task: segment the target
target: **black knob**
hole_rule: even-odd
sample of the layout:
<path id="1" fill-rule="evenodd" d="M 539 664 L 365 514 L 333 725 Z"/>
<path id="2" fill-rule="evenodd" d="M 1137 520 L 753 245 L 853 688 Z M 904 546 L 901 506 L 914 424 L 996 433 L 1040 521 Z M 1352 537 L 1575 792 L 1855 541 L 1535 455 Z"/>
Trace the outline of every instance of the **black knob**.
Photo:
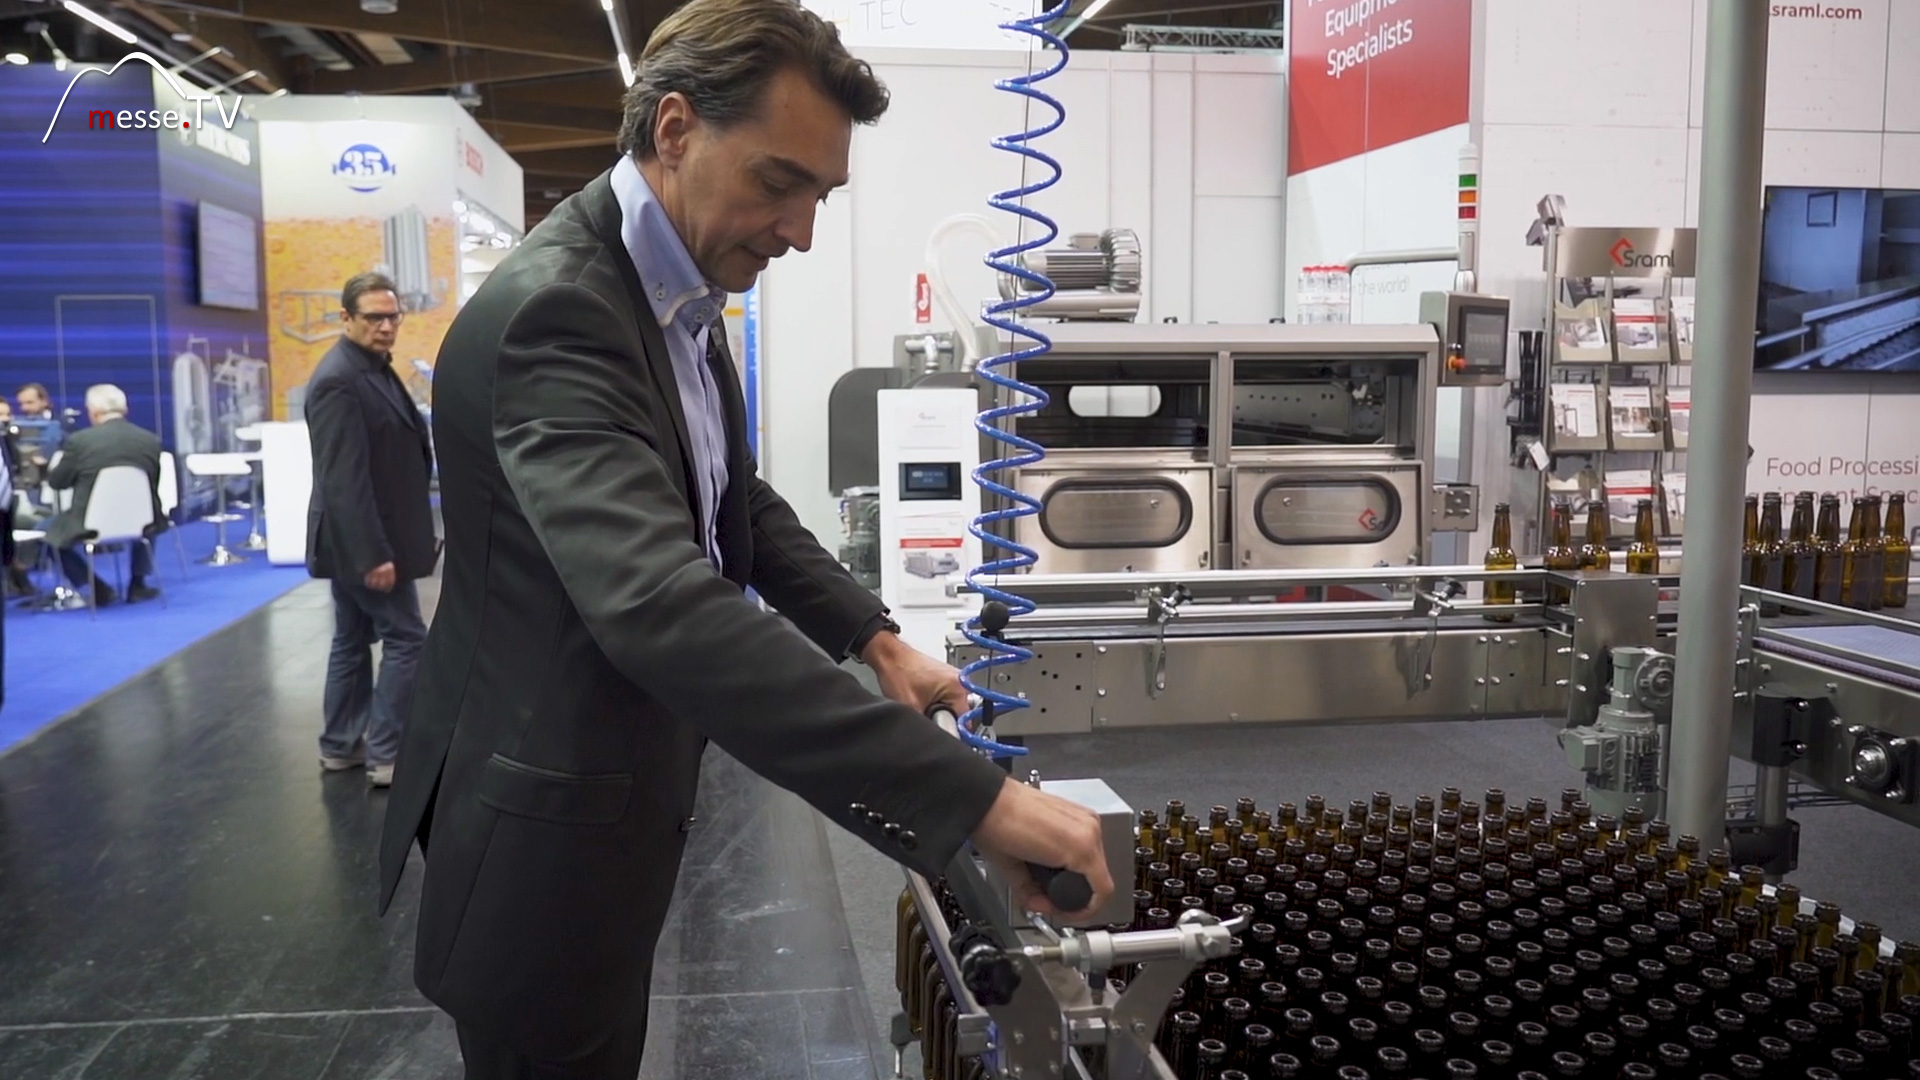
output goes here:
<path id="1" fill-rule="evenodd" d="M 998 1007 L 1009 1003 L 1019 984 L 1019 971 L 1002 950 L 978 930 L 969 927 L 954 936 L 952 944 L 963 982 L 976 1001 L 984 1006 Z"/>
<path id="2" fill-rule="evenodd" d="M 1005 629 L 1011 619 L 1011 611 L 1007 604 L 998 600 L 987 600 L 982 606 L 979 616 L 980 626 L 988 636 L 997 638 Z"/>
<path id="3" fill-rule="evenodd" d="M 1062 869 L 1044 867 L 1029 863 L 1027 868 L 1031 878 L 1047 896 L 1050 902 L 1061 912 L 1078 912 L 1086 909 L 1091 902 L 1093 891 L 1087 879 L 1079 873 Z"/>

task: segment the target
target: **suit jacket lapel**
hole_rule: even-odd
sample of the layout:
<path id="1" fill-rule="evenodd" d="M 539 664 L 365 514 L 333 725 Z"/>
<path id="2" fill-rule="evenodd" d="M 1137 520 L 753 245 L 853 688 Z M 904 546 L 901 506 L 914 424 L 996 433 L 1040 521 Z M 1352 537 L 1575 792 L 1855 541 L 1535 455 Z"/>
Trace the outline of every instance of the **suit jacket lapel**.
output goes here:
<path id="1" fill-rule="evenodd" d="M 365 375 L 375 384 L 376 391 L 400 416 L 409 427 L 418 430 L 420 418 L 418 410 L 406 394 L 389 367 L 379 365 L 376 358 L 374 368 Z"/>
<path id="2" fill-rule="evenodd" d="M 693 456 L 689 431 L 663 330 L 654 318 L 641 281 L 621 236 L 619 203 L 613 194 L 608 172 L 588 183 L 583 193 L 590 228 L 610 252 L 633 301 L 635 316 L 647 354 L 645 366 L 668 413 L 681 453 L 684 471 L 691 468 Z M 691 475 L 683 475 L 690 497 L 697 497 L 698 486 Z"/>
<path id="3" fill-rule="evenodd" d="M 751 576 L 752 544 L 747 477 L 751 468 L 746 435 L 744 397 L 732 358 L 724 319 L 718 319 L 710 330 L 707 360 L 721 397 L 726 427 L 728 470 L 728 487 L 722 497 L 717 522 L 725 575 L 744 585 Z"/>

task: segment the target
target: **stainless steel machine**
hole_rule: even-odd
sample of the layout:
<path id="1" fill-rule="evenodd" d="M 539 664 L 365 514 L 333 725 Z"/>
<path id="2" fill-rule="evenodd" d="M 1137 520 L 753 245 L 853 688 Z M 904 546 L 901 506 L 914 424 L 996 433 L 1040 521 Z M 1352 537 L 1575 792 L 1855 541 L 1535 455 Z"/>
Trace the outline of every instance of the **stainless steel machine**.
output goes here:
<path id="1" fill-rule="evenodd" d="M 1435 390 L 1440 381 L 1440 342 L 1430 326 L 1385 327 L 1256 325 L 1232 326 L 1083 324 L 1050 328 L 1051 352 L 1013 366 L 1012 376 L 1047 393 L 1045 408 L 1009 422 L 1008 430 L 1048 448 L 1045 461 L 1019 470 L 1009 485 L 1039 502 L 1039 513 L 1017 520 L 1013 540 L 1038 552 L 1035 574 L 1098 572 L 1415 565 L 1425 560 L 1435 528 L 1472 527 L 1471 501 L 1432 493 Z"/>
<path id="2" fill-rule="evenodd" d="M 1489 571 L 1470 566 L 1374 569 L 1026 575 L 1018 586 L 1040 609 L 1005 623 L 998 635 L 1035 653 L 1028 663 L 996 669 L 997 685 L 1029 706 L 996 717 L 995 738 L 1195 725 L 1247 726 L 1518 717 L 1558 718 L 1559 739 L 1595 813 L 1664 815 L 1670 757 L 1674 617 L 1673 579 L 1604 572 Z M 952 887 L 909 875 L 910 908 L 951 995 L 952 1039 L 935 1034 L 927 1052 L 947 1056 L 938 1075 L 987 1077 L 1174 1078 L 1154 1043 L 1170 996 L 1197 964 L 1223 956 L 1242 927 L 1197 911 L 1171 928 L 1127 934 L 1125 912 L 1102 912 L 1078 929 L 1012 918 L 1004 892 Z M 1799 832 L 1788 816 L 1789 787 L 1796 782 L 1920 825 L 1920 624 L 1909 612 L 1865 613 L 1749 589 L 1743 591 L 1740 685 L 1727 688 L 1736 703 L 1735 754 L 1760 766 L 1758 790 L 1726 828 L 1735 866 L 1761 866 L 1775 879 L 1793 869 Z M 1042 785 L 1097 810 L 1115 837 L 1109 859 L 1118 882 L 1134 869 L 1118 838 L 1134 811 L 1096 779 Z M 1378 588 L 1389 600 L 1276 602 L 1302 588 L 1322 597 L 1337 585 Z M 1490 604 L 1469 595 L 1470 585 L 1510 580 L 1531 603 Z M 963 636 L 952 637 L 948 659 L 963 664 L 981 655 Z M 1124 967 L 1130 978 L 1109 982 L 1108 973 Z"/>

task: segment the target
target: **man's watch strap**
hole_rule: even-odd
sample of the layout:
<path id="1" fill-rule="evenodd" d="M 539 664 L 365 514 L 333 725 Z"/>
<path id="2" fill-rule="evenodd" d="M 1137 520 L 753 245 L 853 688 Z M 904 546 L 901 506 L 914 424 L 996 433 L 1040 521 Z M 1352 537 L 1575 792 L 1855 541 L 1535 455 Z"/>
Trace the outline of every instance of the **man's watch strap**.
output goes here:
<path id="1" fill-rule="evenodd" d="M 901 633 L 901 626 L 884 610 L 871 618 L 854 637 L 849 649 L 849 655 L 857 660 L 861 660 L 861 655 L 875 636 L 884 631 L 888 631 L 897 635 Z"/>

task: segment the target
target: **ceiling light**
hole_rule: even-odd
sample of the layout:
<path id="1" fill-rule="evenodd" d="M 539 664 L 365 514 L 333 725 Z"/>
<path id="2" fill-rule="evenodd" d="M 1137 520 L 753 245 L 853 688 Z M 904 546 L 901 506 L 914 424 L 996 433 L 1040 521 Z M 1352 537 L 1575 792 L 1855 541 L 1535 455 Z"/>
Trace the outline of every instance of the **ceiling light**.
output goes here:
<path id="1" fill-rule="evenodd" d="M 74 0 L 64 0 L 63 6 L 70 12 L 94 24 L 129 45 L 138 45 L 138 39 L 129 31 Z"/>
<path id="2" fill-rule="evenodd" d="M 193 34 L 188 31 L 181 30 L 172 32 L 170 35 L 171 40 L 180 43 L 191 43 L 193 40 Z"/>
<path id="3" fill-rule="evenodd" d="M 1094 0 L 1085 10 L 1082 14 L 1082 20 L 1091 19 L 1097 16 L 1110 2 L 1110 0 Z"/>
<path id="4" fill-rule="evenodd" d="M 600 3 L 603 10 L 610 13 L 614 10 L 614 5 L 613 0 L 600 0 Z"/>
<path id="5" fill-rule="evenodd" d="M 622 50 L 618 55 L 618 61 L 624 85 L 629 88 L 635 83 L 635 73 L 631 61 L 626 52 Z"/>
<path id="6" fill-rule="evenodd" d="M 15 65 L 26 65 L 30 63 L 30 59 L 26 54 L 18 52 L 9 52 L 4 56 L 7 63 Z"/>
<path id="7" fill-rule="evenodd" d="M 366 13 L 380 15 L 389 15 L 396 14 L 398 10 L 397 0 L 360 0 L 360 9 Z"/>

